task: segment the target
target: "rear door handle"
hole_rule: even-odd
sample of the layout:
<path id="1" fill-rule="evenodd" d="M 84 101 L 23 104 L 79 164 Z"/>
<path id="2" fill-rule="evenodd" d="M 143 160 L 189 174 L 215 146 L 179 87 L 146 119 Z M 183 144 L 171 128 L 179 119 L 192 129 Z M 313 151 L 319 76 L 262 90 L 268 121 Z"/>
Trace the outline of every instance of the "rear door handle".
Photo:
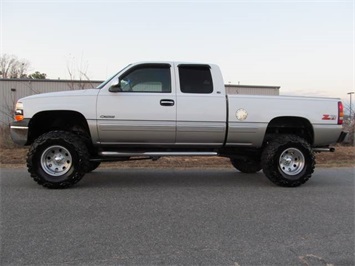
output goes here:
<path id="1" fill-rule="evenodd" d="M 163 106 L 174 106 L 175 103 L 174 100 L 168 99 L 164 99 L 160 100 L 160 105 Z"/>

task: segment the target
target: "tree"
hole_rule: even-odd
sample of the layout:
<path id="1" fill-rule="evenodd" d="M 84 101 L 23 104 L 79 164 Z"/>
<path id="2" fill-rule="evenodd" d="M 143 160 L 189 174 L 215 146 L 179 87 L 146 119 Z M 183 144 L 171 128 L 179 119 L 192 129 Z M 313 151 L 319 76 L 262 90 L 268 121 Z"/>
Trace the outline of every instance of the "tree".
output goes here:
<path id="1" fill-rule="evenodd" d="M 350 106 L 350 103 L 344 103 L 344 123 L 343 128 L 344 126 L 345 131 L 348 131 L 348 134 L 349 138 L 348 138 L 350 145 L 354 146 L 355 144 L 355 114 L 354 105 Z M 351 114 L 350 112 L 351 110 Z"/>
<path id="2" fill-rule="evenodd" d="M 88 83 L 82 81 L 88 81 L 90 82 L 90 79 L 87 74 L 88 68 L 88 64 L 87 62 L 83 62 L 83 58 L 81 56 L 79 66 L 77 63 L 75 57 L 71 56 L 67 61 L 67 70 L 69 75 L 70 81 L 68 84 L 69 88 L 72 90 L 79 88 L 79 89 L 83 89 L 87 88 Z M 90 87 L 94 88 L 94 85 L 90 83 Z"/>
<path id="3" fill-rule="evenodd" d="M 4 54 L 0 56 L 0 76 L 3 78 L 26 78 L 27 76 L 27 72 L 30 66 L 30 62 L 24 59 L 19 59 L 14 55 L 13 55 Z"/>
<path id="4" fill-rule="evenodd" d="M 33 79 L 46 79 L 46 75 L 47 76 L 45 73 L 41 73 L 38 71 L 36 71 L 36 72 L 29 75 L 28 74 L 28 78 Z"/>

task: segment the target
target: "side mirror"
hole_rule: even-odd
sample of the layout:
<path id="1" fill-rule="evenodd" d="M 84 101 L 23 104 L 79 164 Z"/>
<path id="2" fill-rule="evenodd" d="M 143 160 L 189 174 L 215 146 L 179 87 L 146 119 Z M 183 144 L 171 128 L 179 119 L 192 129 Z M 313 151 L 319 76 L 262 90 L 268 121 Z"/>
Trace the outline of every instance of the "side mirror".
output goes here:
<path id="1" fill-rule="evenodd" d="M 117 79 L 113 80 L 109 89 L 110 92 L 118 92 L 122 91 L 120 83 L 120 81 L 117 77 Z"/>

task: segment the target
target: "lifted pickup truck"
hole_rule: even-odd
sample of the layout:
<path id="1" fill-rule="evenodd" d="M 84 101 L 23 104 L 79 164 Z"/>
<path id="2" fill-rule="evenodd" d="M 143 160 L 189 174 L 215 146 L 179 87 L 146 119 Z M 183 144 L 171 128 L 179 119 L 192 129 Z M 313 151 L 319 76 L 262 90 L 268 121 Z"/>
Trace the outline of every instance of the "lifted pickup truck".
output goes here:
<path id="1" fill-rule="evenodd" d="M 15 110 L 15 120 L 11 125 L 11 135 L 14 142 L 23 145 L 31 145 L 28 153 L 27 164 L 30 175 L 37 183 L 49 188 L 64 188 L 74 185 L 88 172 L 93 171 L 103 161 L 119 161 L 137 159 L 157 159 L 163 156 L 219 156 L 228 157 L 235 168 L 244 173 L 255 173 L 262 169 L 265 175 L 274 183 L 281 186 L 296 187 L 306 182 L 311 176 L 315 167 L 314 152 L 333 151 L 330 145 L 342 140 L 346 134 L 342 132 L 343 106 L 339 99 L 298 97 L 235 95 L 227 95 L 219 67 L 212 64 L 199 64 L 168 62 L 142 62 L 129 65 L 95 89 L 42 94 L 26 97 L 18 100 Z"/>

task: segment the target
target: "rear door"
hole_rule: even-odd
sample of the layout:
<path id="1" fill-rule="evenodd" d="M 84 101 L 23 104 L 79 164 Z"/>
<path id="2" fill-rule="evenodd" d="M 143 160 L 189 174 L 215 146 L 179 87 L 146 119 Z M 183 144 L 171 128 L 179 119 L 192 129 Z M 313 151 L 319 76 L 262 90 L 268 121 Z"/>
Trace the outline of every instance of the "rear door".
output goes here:
<path id="1" fill-rule="evenodd" d="M 176 142 L 178 145 L 197 146 L 202 146 L 207 148 L 209 146 L 221 146 L 224 142 L 226 131 L 226 122 L 227 108 L 224 85 L 222 78 L 214 74 L 210 65 L 180 64 L 176 64 L 177 80 L 177 127 Z"/>
<path id="2" fill-rule="evenodd" d="M 109 92 L 107 88 L 101 91 L 98 100 L 97 107 L 98 131 L 101 144 L 127 144 L 148 145 L 175 144 L 176 120 L 176 98 L 174 86 L 172 86 L 174 80 L 173 69 L 170 64 L 140 64 L 129 69 L 120 76 L 121 87 L 119 92 Z"/>

